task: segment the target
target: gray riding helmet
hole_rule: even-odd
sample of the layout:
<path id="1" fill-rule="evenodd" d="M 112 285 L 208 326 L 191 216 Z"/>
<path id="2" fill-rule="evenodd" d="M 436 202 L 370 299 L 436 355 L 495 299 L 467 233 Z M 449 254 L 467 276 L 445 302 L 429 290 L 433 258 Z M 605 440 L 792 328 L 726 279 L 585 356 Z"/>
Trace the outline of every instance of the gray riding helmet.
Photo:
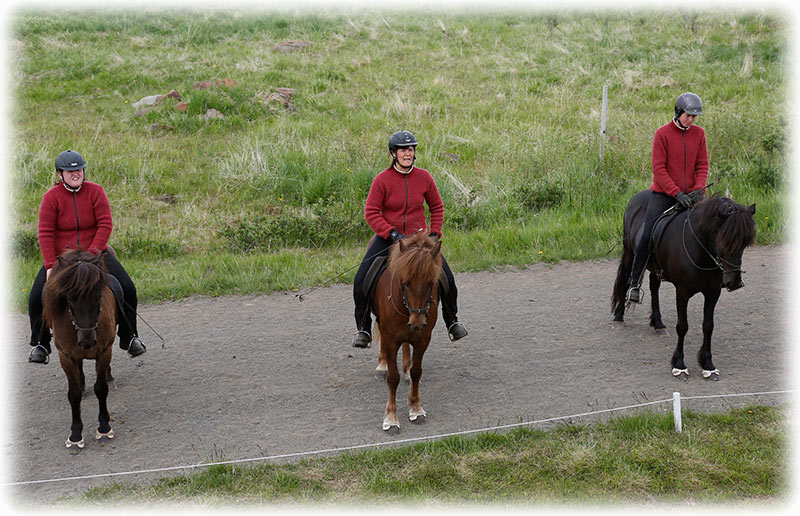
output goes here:
<path id="1" fill-rule="evenodd" d="M 690 115 L 696 115 L 698 116 L 703 114 L 702 109 L 703 108 L 702 101 L 698 95 L 690 92 L 682 93 L 676 100 L 675 105 L 675 116 L 678 117 L 684 112 Z"/>
<path id="2" fill-rule="evenodd" d="M 55 165 L 56 171 L 69 171 L 85 169 L 86 162 L 82 156 L 78 152 L 71 150 L 67 150 L 58 154 L 55 160 Z"/>

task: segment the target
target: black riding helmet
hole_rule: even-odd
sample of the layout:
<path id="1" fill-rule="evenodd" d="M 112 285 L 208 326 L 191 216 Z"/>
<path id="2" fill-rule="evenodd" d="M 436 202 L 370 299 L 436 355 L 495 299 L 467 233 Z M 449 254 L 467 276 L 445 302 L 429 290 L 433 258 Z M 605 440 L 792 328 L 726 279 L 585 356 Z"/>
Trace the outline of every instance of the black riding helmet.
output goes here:
<path id="1" fill-rule="evenodd" d="M 411 146 L 415 147 L 419 144 L 413 134 L 409 131 L 401 130 L 392 134 L 389 140 L 388 146 L 390 153 L 394 154 L 399 147 L 407 147 Z"/>
<path id="2" fill-rule="evenodd" d="M 55 168 L 57 173 L 63 171 L 69 171 L 85 169 L 86 163 L 83 157 L 78 152 L 71 150 L 67 150 L 58 154 L 55 160 Z"/>
<path id="3" fill-rule="evenodd" d="M 690 115 L 702 115 L 702 101 L 698 95 L 690 92 L 682 93 L 676 100 L 675 105 L 675 114 L 676 118 L 681 116 L 684 112 Z"/>

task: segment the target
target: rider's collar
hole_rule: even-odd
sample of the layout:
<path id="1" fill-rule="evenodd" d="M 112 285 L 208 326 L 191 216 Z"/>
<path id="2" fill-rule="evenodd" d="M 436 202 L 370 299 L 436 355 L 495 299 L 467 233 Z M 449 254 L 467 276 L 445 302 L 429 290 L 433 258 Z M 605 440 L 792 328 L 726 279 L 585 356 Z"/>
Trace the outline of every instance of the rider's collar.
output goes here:
<path id="1" fill-rule="evenodd" d="M 684 126 L 679 122 L 678 117 L 674 117 L 673 120 L 674 124 L 681 130 L 683 131 L 687 131 L 689 128 Z"/>
<path id="2" fill-rule="evenodd" d="M 402 174 L 406 175 L 410 173 L 413 169 L 414 167 L 413 163 L 411 167 L 408 171 L 405 171 L 398 167 L 397 163 L 396 162 L 392 165 L 395 170 Z"/>
<path id="3" fill-rule="evenodd" d="M 84 182 L 82 181 L 80 185 L 76 188 L 74 188 L 70 187 L 62 178 L 62 184 L 65 188 L 68 191 L 72 193 L 77 193 L 82 187 Z"/>

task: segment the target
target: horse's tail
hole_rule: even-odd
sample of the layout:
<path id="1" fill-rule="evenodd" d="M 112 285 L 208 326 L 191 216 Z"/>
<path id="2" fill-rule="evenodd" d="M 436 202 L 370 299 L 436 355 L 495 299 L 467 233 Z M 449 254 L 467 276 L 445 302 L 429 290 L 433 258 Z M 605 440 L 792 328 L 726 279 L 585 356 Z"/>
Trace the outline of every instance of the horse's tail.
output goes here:
<path id="1" fill-rule="evenodd" d="M 624 312 L 624 308 L 630 273 L 631 273 L 632 262 L 627 255 L 628 251 L 624 250 L 620 259 L 618 267 L 617 274 L 613 290 L 611 303 L 612 313 L 621 316 Z"/>

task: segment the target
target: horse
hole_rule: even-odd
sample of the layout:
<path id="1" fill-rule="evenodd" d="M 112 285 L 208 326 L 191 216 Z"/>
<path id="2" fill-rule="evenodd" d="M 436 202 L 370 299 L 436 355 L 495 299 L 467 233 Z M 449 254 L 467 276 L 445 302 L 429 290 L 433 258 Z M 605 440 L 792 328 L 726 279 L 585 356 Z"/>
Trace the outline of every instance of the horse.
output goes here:
<path id="1" fill-rule="evenodd" d="M 71 406 L 72 420 L 70 435 L 65 443 L 68 453 L 77 454 L 84 448 L 84 441 L 82 437 L 83 425 L 80 406 L 85 384 L 82 360 L 95 359 L 96 379 L 94 390 L 99 406 L 99 423 L 95 437 L 98 441 L 106 441 L 114 438 L 107 403 L 109 381 L 113 381 L 110 365 L 117 321 L 117 310 L 115 298 L 108 284 L 108 275 L 105 264 L 105 254 L 98 255 L 80 250 L 70 250 L 58 257 L 45 286 L 43 319 L 48 327 L 52 329 L 54 342 L 57 349 L 61 366 L 68 380 L 68 399 Z"/>
<path id="2" fill-rule="evenodd" d="M 389 392 L 382 429 L 388 433 L 395 434 L 401 429 L 397 418 L 396 393 L 400 377 L 397 365 L 398 350 L 403 347 L 403 370 L 412 383 L 408 397 L 409 411 L 409 421 L 419 425 L 426 421 L 427 415 L 420 403 L 419 386 L 422 370 L 422 359 L 430 341 L 432 330 L 437 321 L 439 298 L 439 280 L 442 268 L 441 242 L 419 232 L 411 236 L 397 241 L 391 248 L 387 267 L 378 279 L 371 308 L 376 317 L 380 346 L 378 372 L 385 371 Z"/>
<path id="3" fill-rule="evenodd" d="M 687 307 L 690 298 L 698 292 L 704 295 L 703 322 L 703 343 L 697 355 L 703 378 L 717 381 L 720 375 L 712 360 L 711 339 L 714 326 L 714 310 L 724 286 L 729 292 L 744 287 L 742 279 L 742 256 L 745 248 L 753 244 L 756 237 L 755 204 L 745 207 L 726 197 L 710 197 L 685 210 L 677 212 L 664 228 L 658 242 L 651 242 L 651 251 L 647 264 L 651 302 L 650 326 L 662 335 L 667 333 L 661 317 L 659 302 L 659 288 L 662 280 L 672 283 L 676 291 L 677 321 L 676 330 L 678 341 L 671 359 L 672 373 L 675 377 L 689 376 L 688 370 L 684 362 L 684 350 L 685 336 L 688 330 Z M 613 327 L 624 327 L 625 300 L 632 266 L 636 235 L 642 231 L 649 191 L 643 191 L 632 197 L 625 210 L 623 228 L 623 253 L 619 264 L 612 297 Z"/>

